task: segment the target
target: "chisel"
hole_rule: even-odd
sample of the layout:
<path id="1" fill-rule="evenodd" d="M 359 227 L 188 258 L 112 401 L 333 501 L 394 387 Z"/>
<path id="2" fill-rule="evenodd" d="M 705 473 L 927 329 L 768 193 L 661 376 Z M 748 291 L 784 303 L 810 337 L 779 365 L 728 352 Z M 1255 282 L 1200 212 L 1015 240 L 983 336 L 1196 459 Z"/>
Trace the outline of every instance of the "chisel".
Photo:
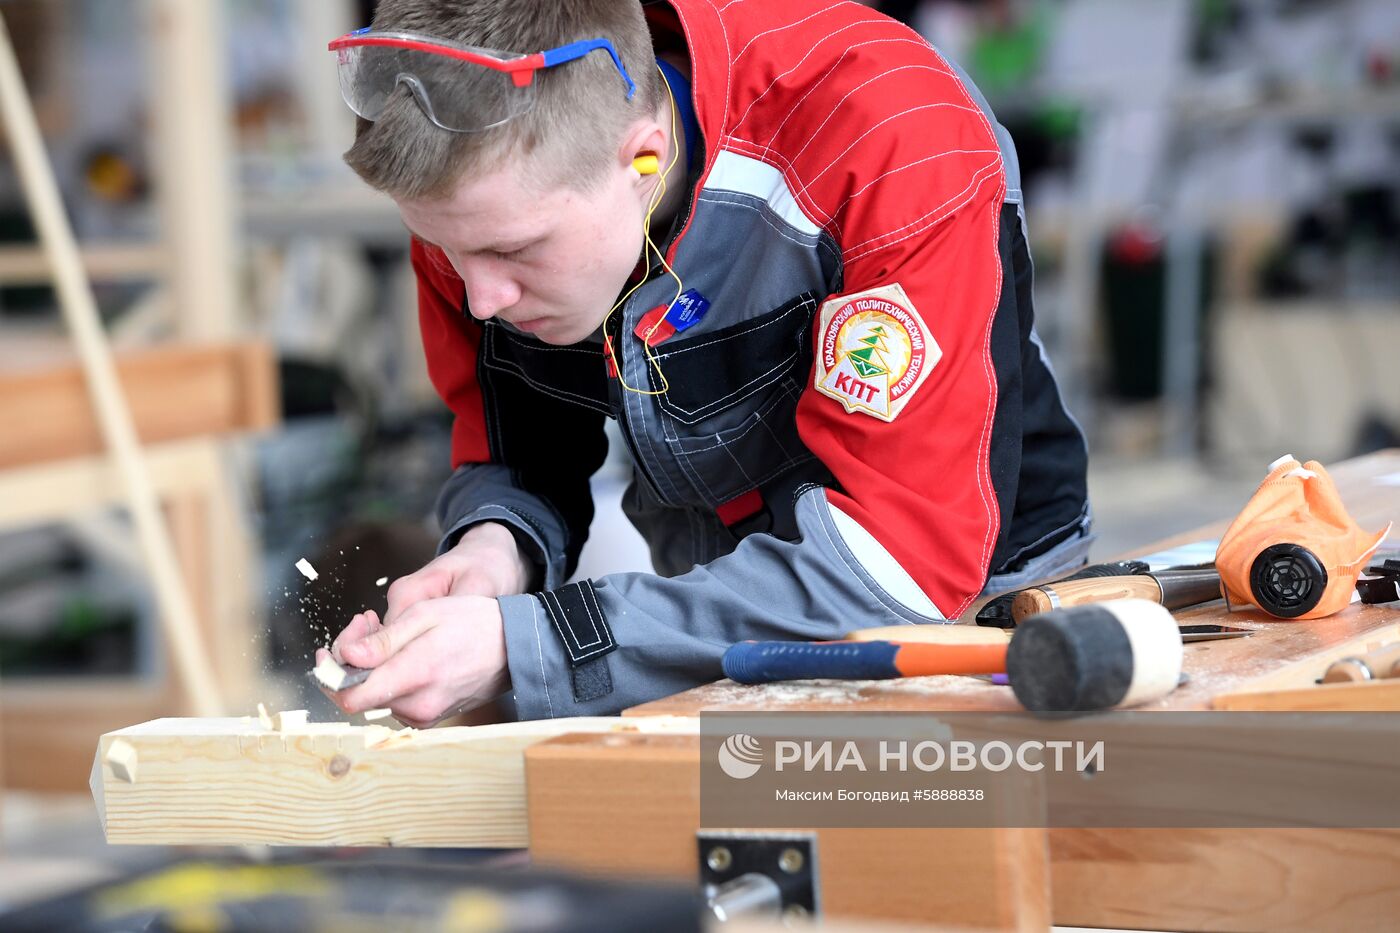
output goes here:
<path id="1" fill-rule="evenodd" d="M 1219 573 L 1213 568 L 1168 570 L 1129 576 L 1068 581 L 1021 591 L 1015 594 L 1012 603 L 1012 615 L 1017 622 L 1053 609 L 1126 598 L 1140 598 L 1159 603 L 1170 610 L 1185 608 L 1221 598 Z"/>
<path id="2" fill-rule="evenodd" d="M 1149 565 L 1143 561 L 1131 560 L 1087 566 L 1070 575 L 1051 582 L 1057 585 L 1065 581 L 1101 577 L 1116 577 L 1146 573 L 1149 569 Z M 1016 621 L 1012 614 L 1012 603 L 1016 592 L 1007 592 L 999 595 L 988 602 L 976 615 L 976 621 L 979 626 L 1010 629 L 1015 627 Z"/>

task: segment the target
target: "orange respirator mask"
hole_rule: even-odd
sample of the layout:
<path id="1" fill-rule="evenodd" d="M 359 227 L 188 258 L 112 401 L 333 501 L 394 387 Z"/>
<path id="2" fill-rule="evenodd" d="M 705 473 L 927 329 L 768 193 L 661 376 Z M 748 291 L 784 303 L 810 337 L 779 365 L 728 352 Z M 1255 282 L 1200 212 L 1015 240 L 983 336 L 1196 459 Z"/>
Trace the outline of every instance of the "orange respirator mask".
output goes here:
<path id="1" fill-rule="evenodd" d="M 1390 525 L 1376 534 L 1366 534 L 1346 512 L 1332 479 L 1315 460 L 1302 465 L 1290 455 L 1272 463 L 1267 477 L 1226 532 L 1217 551 L 1216 564 L 1229 605 L 1251 604 L 1274 616 L 1287 619 L 1311 619 L 1332 615 L 1348 605 L 1365 562 L 1389 533 Z"/>

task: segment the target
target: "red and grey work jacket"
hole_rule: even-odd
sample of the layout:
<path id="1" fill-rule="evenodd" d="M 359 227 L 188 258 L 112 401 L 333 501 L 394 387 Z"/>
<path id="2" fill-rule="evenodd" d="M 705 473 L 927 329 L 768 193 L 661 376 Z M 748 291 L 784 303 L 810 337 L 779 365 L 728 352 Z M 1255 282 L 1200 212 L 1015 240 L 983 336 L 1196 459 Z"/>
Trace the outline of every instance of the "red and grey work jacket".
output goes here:
<path id="1" fill-rule="evenodd" d="M 1033 326 L 1031 275 L 1014 150 L 969 79 L 915 32 L 861 5 L 811 0 L 675 0 L 647 8 L 659 45 L 682 37 L 692 62 L 694 107 L 701 138 L 692 196 L 665 249 L 694 301 L 709 302 L 703 317 L 653 348 L 670 389 L 656 396 L 623 391 L 613 365 L 632 387 L 660 388 L 637 331 L 645 315 L 674 298 L 674 279 L 656 273 L 613 315 L 615 359 L 606 359 L 601 337 L 560 348 L 467 313 L 463 285 L 440 254 L 414 243 L 422 328 L 431 378 L 455 414 L 453 475 L 439 501 L 447 548 L 468 525 L 487 520 L 508 523 L 543 570 L 541 592 L 501 599 L 514 697 L 521 718 L 607 713 L 718 678 L 724 649 L 737 640 L 837 638 L 853 628 L 956 618 L 989 583 L 1000 589 L 1084 561 L 1088 543 L 1085 439 L 1065 408 Z M 594 513 L 588 480 L 606 456 L 604 419 L 615 419 L 636 466 L 623 507 L 649 544 L 657 574 L 627 573 L 568 583 Z"/>

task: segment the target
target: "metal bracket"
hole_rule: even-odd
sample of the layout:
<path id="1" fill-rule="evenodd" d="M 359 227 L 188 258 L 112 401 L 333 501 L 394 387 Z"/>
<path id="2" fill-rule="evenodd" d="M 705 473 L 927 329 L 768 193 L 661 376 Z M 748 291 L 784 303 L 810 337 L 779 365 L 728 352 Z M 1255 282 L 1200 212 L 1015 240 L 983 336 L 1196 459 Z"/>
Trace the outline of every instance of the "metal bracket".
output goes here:
<path id="1" fill-rule="evenodd" d="M 729 920 L 736 916 L 767 916 L 793 920 L 817 917 L 820 913 L 816 860 L 816 834 L 808 832 L 702 831 L 697 834 L 701 886 L 711 909 L 720 920 Z"/>

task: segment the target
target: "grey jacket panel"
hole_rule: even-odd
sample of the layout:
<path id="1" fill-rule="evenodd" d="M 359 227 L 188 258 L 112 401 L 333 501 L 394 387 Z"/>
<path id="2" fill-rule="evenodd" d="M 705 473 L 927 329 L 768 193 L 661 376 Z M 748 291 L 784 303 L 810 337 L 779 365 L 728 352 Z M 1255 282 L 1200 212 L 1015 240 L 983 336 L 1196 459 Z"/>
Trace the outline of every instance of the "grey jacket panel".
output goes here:
<path id="1" fill-rule="evenodd" d="M 908 610 L 880 587 L 857 560 L 833 523 L 824 490 L 814 487 L 802 495 L 795 508 L 801 541 L 784 541 L 769 535 L 750 535 L 730 553 L 674 578 L 634 573 L 615 574 L 594 581 L 597 602 L 610 627 L 617 648 L 589 664 L 606 664 L 612 689 L 604 695 L 577 700 L 578 665 L 572 664 L 539 596 L 526 595 L 501 598 L 512 687 L 520 719 L 581 715 L 605 715 L 721 678 L 720 658 L 729 646 L 739 640 L 836 639 L 857 628 L 943 621 Z"/>

